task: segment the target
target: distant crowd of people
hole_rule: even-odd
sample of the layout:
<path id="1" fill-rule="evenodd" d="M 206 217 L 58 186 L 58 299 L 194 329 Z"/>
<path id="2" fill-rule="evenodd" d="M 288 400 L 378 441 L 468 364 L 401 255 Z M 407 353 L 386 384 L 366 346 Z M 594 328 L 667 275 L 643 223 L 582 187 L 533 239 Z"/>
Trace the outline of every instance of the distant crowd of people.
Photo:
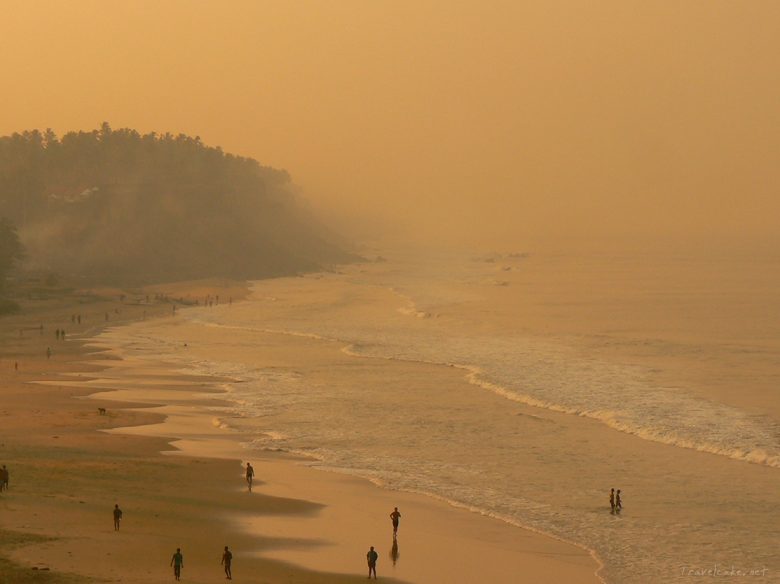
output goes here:
<path id="1" fill-rule="evenodd" d="M 233 555 L 228 546 L 224 546 L 221 561 L 225 574 L 226 579 L 232 579 L 232 563 Z M 177 548 L 171 559 L 170 565 L 173 567 L 175 579 L 179 581 L 184 563 L 181 549 Z M 119 532 L 124 513 L 117 502 L 112 511 L 114 531 Z M 6 464 L 0 468 L 0 493 L 8 490 L 10 474 Z M 221 304 L 219 295 L 207 295 L 204 300 L 203 306 L 212 306 Z M 67 334 L 64 328 L 57 327 L 54 332 L 56 341 L 65 341 Z M 247 464 L 246 479 L 251 492 L 254 473 L 251 464 Z M 73 313 L 70 317 L 70 324 L 75 325 L 82 325 L 83 314 Z M 154 300 L 160 302 L 171 302 L 167 294 L 159 293 L 154 295 Z M 47 346 L 45 352 L 47 360 L 51 358 L 54 352 L 51 346 Z M 33 329 L 44 335 L 44 324 L 40 324 Z M 107 310 L 104 315 L 104 322 L 110 321 L 110 314 Z M 25 338 L 24 329 L 19 328 L 19 338 Z M 14 360 L 14 370 L 18 372 L 19 368 L 19 362 Z M 117 315 L 121 313 L 119 308 L 114 308 L 113 312 Z M 122 294 L 119 298 L 123 303 L 126 296 Z M 146 295 L 146 304 L 150 303 L 150 296 Z M 105 414 L 105 408 L 99 408 L 101 414 Z M 228 304 L 232 306 L 232 296 L 228 300 Z M 176 307 L 174 303 L 172 310 L 176 315 Z M 179 302 L 185 303 L 184 299 L 180 297 Z M 146 318 L 146 310 L 142 315 Z M 195 304 L 201 304 L 196 300 Z"/>

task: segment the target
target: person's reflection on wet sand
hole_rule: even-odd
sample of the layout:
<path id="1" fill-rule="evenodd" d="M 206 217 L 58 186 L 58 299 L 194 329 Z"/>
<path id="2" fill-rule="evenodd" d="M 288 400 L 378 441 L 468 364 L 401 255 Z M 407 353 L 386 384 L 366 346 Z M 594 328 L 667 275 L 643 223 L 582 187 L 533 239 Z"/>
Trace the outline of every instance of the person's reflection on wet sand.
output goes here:
<path id="1" fill-rule="evenodd" d="M 397 562 L 400 555 L 398 543 L 397 538 L 394 538 L 392 544 L 390 552 L 390 556 L 394 567 Z"/>

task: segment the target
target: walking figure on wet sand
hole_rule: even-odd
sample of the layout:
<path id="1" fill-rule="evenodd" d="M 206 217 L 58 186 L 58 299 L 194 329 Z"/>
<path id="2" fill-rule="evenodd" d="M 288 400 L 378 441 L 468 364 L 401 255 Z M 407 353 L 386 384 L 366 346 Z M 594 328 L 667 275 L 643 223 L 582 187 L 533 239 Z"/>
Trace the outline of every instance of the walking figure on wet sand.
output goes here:
<path id="1" fill-rule="evenodd" d="M 367 557 L 368 569 L 368 577 L 370 580 L 372 572 L 373 572 L 375 580 L 377 578 L 376 571 L 376 563 L 378 559 L 378 553 L 375 551 L 373 546 L 369 546 L 371 547 L 366 556 Z"/>
<path id="2" fill-rule="evenodd" d="M 617 513 L 620 513 L 622 509 L 622 504 L 621 491 L 619 488 L 617 491 L 615 502 L 615 509 Z"/>
<path id="3" fill-rule="evenodd" d="M 177 548 L 171 559 L 170 565 L 172 565 L 174 569 L 175 580 L 180 580 L 181 570 L 183 566 L 183 556 L 181 552 L 180 548 Z"/>
<path id="4" fill-rule="evenodd" d="M 120 522 L 122 518 L 123 514 L 122 510 L 119 507 L 116 503 L 113 511 L 114 527 L 115 531 L 119 531 L 120 527 Z"/>
<path id="5" fill-rule="evenodd" d="M 616 505 L 615 504 L 615 490 L 616 489 L 612 488 L 609 496 L 609 500 L 611 508 L 611 513 L 614 514 Z"/>
<path id="6" fill-rule="evenodd" d="M 401 515 L 397 507 L 395 507 L 393 512 L 390 513 L 390 517 L 392 521 L 393 529 L 393 537 L 395 538 L 397 535 L 398 528 Z"/>
<path id="7" fill-rule="evenodd" d="M 221 562 L 224 566 L 224 570 L 226 575 L 226 579 L 232 579 L 231 565 L 232 563 L 232 554 L 227 546 L 225 546 Z"/>
<path id="8" fill-rule="evenodd" d="M 250 463 L 248 462 L 247 461 L 246 470 L 246 480 L 248 485 L 248 489 L 251 493 L 254 474 L 254 470 Z"/>

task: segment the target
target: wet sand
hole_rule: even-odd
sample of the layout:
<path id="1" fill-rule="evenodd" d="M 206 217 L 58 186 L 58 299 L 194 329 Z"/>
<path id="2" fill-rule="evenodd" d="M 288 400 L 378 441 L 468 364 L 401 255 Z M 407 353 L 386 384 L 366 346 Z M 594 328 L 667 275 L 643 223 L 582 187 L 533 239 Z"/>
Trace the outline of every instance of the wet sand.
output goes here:
<path id="1" fill-rule="evenodd" d="M 180 546 L 185 558 L 183 581 L 204 582 L 224 577 L 219 562 L 223 545 L 230 545 L 234 555 L 234 580 L 257 582 L 355 582 L 365 580 L 365 553 L 371 544 L 381 553 L 377 572 L 385 581 L 434 582 L 599 582 L 594 573 L 598 565 L 585 550 L 424 497 L 387 491 L 361 479 L 313 470 L 270 452 L 261 459 L 252 454 L 258 481 L 250 495 L 242 478 L 242 449 L 237 436 L 215 425 L 202 404 L 215 405 L 221 399 L 213 380 L 181 375 L 162 364 L 140 370 L 132 362 L 115 362 L 110 352 L 91 353 L 86 343 L 105 325 L 104 314 L 110 312 L 110 323 L 172 314 L 171 304 L 136 305 L 110 297 L 78 303 L 72 296 L 67 300 L 29 301 L 20 316 L 4 317 L 0 375 L 3 397 L 1 462 L 11 470 L 10 491 L 1 495 L 0 534 L 5 557 L 0 564 L 0 581 L 74 582 L 96 580 L 155 583 L 171 580 L 170 556 Z M 398 565 L 393 569 L 391 524 L 388 515 L 395 505 L 404 513 L 398 539 Z M 113 532 L 111 511 L 116 502 L 125 511 L 120 533 Z M 68 341 L 55 341 L 53 328 L 66 328 Z M 85 315 L 81 327 L 72 326 L 70 315 L 77 311 Z M 206 287 L 189 285 L 191 297 L 202 296 Z M 114 392 L 81 399 L 103 388 Z M 238 299 L 238 289 L 220 292 Z M 46 346 L 53 348 L 53 356 L 46 360 Z M 43 334 L 34 328 L 44 322 Z"/>

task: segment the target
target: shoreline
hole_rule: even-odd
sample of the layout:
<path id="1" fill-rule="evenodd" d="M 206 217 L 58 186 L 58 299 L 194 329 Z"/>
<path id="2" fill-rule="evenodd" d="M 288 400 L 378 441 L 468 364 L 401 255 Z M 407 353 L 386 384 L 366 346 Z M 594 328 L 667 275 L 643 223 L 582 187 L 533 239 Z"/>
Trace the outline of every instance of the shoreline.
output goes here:
<path id="1" fill-rule="evenodd" d="M 464 521 L 486 526 L 485 531 L 503 531 L 502 537 L 506 542 L 518 537 L 518 529 L 526 537 L 530 534 L 545 541 L 554 541 L 556 546 L 567 549 L 574 548 L 590 563 L 589 574 L 583 581 L 602 582 L 597 573 L 601 568 L 601 563 L 593 551 L 560 538 L 465 507 L 428 493 L 390 490 L 365 477 L 333 469 L 309 466 L 305 462 L 313 460 L 308 457 L 299 458 L 292 454 L 244 449 L 239 443 L 247 437 L 217 428 L 218 413 L 209 412 L 208 407 L 223 401 L 221 391 L 208 384 L 198 389 L 209 393 L 194 393 L 156 410 L 166 416 L 166 421 L 153 427 L 116 429 L 116 432 L 161 437 L 176 437 L 169 442 L 176 450 L 165 454 L 198 457 L 206 456 L 243 461 L 249 456 L 259 476 L 281 477 L 282 488 L 271 479 L 262 490 L 275 496 L 288 496 L 326 504 L 322 514 L 332 516 L 314 524 L 310 517 L 302 527 L 310 532 L 327 533 L 329 520 L 337 524 L 357 501 L 357 506 L 368 507 L 376 500 L 387 499 L 386 507 L 392 509 L 391 502 L 404 499 L 404 506 L 432 507 L 437 515 L 464 514 Z M 130 389 L 126 388 L 94 394 L 98 399 L 141 402 L 150 407 L 161 402 L 159 392 L 149 392 L 137 385 Z M 318 570 L 344 570 L 350 559 L 344 557 L 342 564 L 314 554 L 301 554 L 297 551 L 290 554 L 273 554 L 277 558 Z M 332 491 L 331 483 L 350 484 L 350 504 L 342 505 L 343 495 L 335 496 L 330 500 L 324 499 L 322 493 Z M 122 367 L 136 367 L 126 358 L 113 375 L 97 385 L 113 387 L 123 378 Z M 331 342 L 303 337 L 302 342 L 320 344 L 324 352 L 341 354 L 342 350 Z M 288 534 L 284 525 L 274 525 L 275 529 L 297 539 L 307 536 L 303 532 Z M 433 364 L 435 370 L 461 378 L 460 372 Z M 250 522 L 249 531 L 262 538 L 264 533 Z M 192 409 L 197 410 L 201 421 L 198 427 L 194 426 Z M 565 577 L 566 581 L 582 581 L 581 576 L 569 573 Z M 388 522 L 380 511 L 376 520 L 380 526 Z M 507 575 L 494 581 L 512 581 L 516 577 Z M 338 541 L 339 534 L 330 533 L 329 540 Z M 516 563 L 526 565 L 530 559 L 525 557 Z M 304 489 L 299 486 L 316 484 L 317 488 Z M 545 554 L 562 553 L 558 550 L 545 550 Z M 271 474 L 261 471 L 264 467 L 272 468 Z M 310 563 L 306 562 L 305 555 L 314 556 Z M 468 532 L 480 531 L 472 525 Z M 268 518 L 263 518 L 261 524 L 268 525 Z M 189 350 L 195 350 L 197 343 L 193 342 Z M 410 581 L 433 581 L 413 578 Z M 549 581 L 562 581 L 559 576 Z M 163 367 L 162 374 L 171 369 Z M 147 363 L 139 366 L 148 369 Z M 536 581 L 547 581 L 542 577 Z"/>
<path id="2" fill-rule="evenodd" d="M 596 574 L 602 568 L 595 553 L 534 530 L 516 526 L 460 508 L 429 495 L 392 491 L 378 487 L 369 480 L 332 472 L 321 472 L 296 463 L 292 457 L 253 452 L 253 464 L 259 477 L 268 479 L 257 485 L 248 507 L 240 487 L 243 483 L 237 463 L 246 452 L 234 437 L 225 440 L 225 430 L 214 426 L 208 413 L 192 414 L 199 404 L 154 407 L 161 402 L 159 389 L 148 393 L 148 401 L 136 392 L 144 392 L 143 382 L 134 377 L 124 380 L 136 386 L 135 393 L 122 388 L 108 401 L 106 393 L 95 388 L 110 370 L 120 364 L 110 350 L 96 352 L 91 342 L 99 333 L 93 330 L 79 342 L 68 367 L 39 372 L 36 390 L 70 400 L 70 410 L 83 410 L 83 402 L 72 397 L 84 397 L 95 404 L 92 411 L 104 403 L 109 411 L 108 419 L 96 419 L 106 427 L 91 428 L 92 433 L 103 436 L 90 442 L 110 444 L 110 450 L 142 450 L 149 460 L 159 459 L 176 467 L 174 475 L 195 464 L 221 468 L 228 475 L 214 481 L 216 501 L 228 496 L 233 509 L 209 520 L 210 530 L 214 523 L 243 543 L 236 556 L 243 573 L 246 565 L 257 566 L 268 582 L 283 581 L 282 574 L 294 574 L 294 581 L 313 582 L 348 581 L 362 576 L 360 557 L 366 550 L 349 550 L 354 576 L 326 569 L 342 565 L 336 560 L 332 566 L 324 565 L 321 557 L 315 561 L 307 561 L 312 549 L 340 547 L 338 534 L 329 534 L 323 544 L 322 538 L 307 541 L 303 534 L 316 531 L 314 525 L 339 523 L 350 511 L 353 500 L 371 501 L 390 498 L 415 511 L 406 515 L 429 517 L 429 525 L 456 523 L 470 535 L 454 540 L 447 533 L 429 534 L 429 540 L 448 535 L 446 542 L 418 558 L 419 564 L 431 563 L 427 558 L 449 553 L 454 549 L 468 550 L 483 543 L 473 541 L 475 528 L 494 537 L 493 546 L 500 550 L 495 563 L 505 562 L 508 552 L 504 546 L 506 535 L 496 536 L 496 531 L 508 530 L 515 539 L 522 540 L 522 564 L 528 574 L 529 562 L 542 571 L 557 567 L 567 572 L 567 581 L 602 582 Z M 214 385 L 218 380 L 196 380 L 162 368 L 156 372 L 142 371 L 142 377 L 175 381 L 165 392 L 191 393 L 194 386 L 201 395 L 197 399 L 213 404 L 222 395 Z M 187 432 L 176 426 L 176 416 L 188 415 L 197 439 L 187 439 Z M 16 548 L 10 555 L 16 560 L 29 563 L 34 551 L 33 547 Z M 380 560 L 380 577 L 387 580 L 389 562 L 383 553 Z M 542 574 L 527 577 L 529 582 L 560 581 L 560 575 L 547 580 Z M 405 551 L 399 565 L 411 566 L 414 552 Z M 562 554 L 572 552 L 576 560 L 573 571 Z M 384 533 L 390 521 L 382 517 L 379 521 Z M 159 533 L 146 533 L 161 540 L 169 539 Z M 410 523 L 403 520 L 401 532 L 408 531 Z M 262 509 L 254 509 L 257 498 L 262 498 Z M 63 561 L 56 570 L 74 566 Z M 142 581 L 156 581 L 152 575 L 146 574 Z M 165 456 L 172 448 L 177 449 L 176 456 Z M 518 581 L 519 573 L 512 572 L 512 581 Z M 246 532 L 235 533 L 236 523 Z M 121 493 L 121 485 L 113 484 L 117 494 Z M 87 429 L 79 438 L 89 440 Z M 345 501 L 344 490 L 354 494 Z M 185 570 L 188 582 L 196 580 Z M 244 519 L 247 515 L 255 516 L 251 522 Z M 87 575 L 98 578 L 101 571 Z M 159 577 L 168 580 L 163 569 Z M 336 513 L 336 521 L 326 516 Z M 312 566 L 325 571 L 312 572 Z M 356 524 L 355 531 L 366 529 Z M 25 379 L 24 385 L 37 380 Z M 2 529 L 9 528 L 4 519 Z M 198 547 L 193 540 L 188 546 Z"/>

